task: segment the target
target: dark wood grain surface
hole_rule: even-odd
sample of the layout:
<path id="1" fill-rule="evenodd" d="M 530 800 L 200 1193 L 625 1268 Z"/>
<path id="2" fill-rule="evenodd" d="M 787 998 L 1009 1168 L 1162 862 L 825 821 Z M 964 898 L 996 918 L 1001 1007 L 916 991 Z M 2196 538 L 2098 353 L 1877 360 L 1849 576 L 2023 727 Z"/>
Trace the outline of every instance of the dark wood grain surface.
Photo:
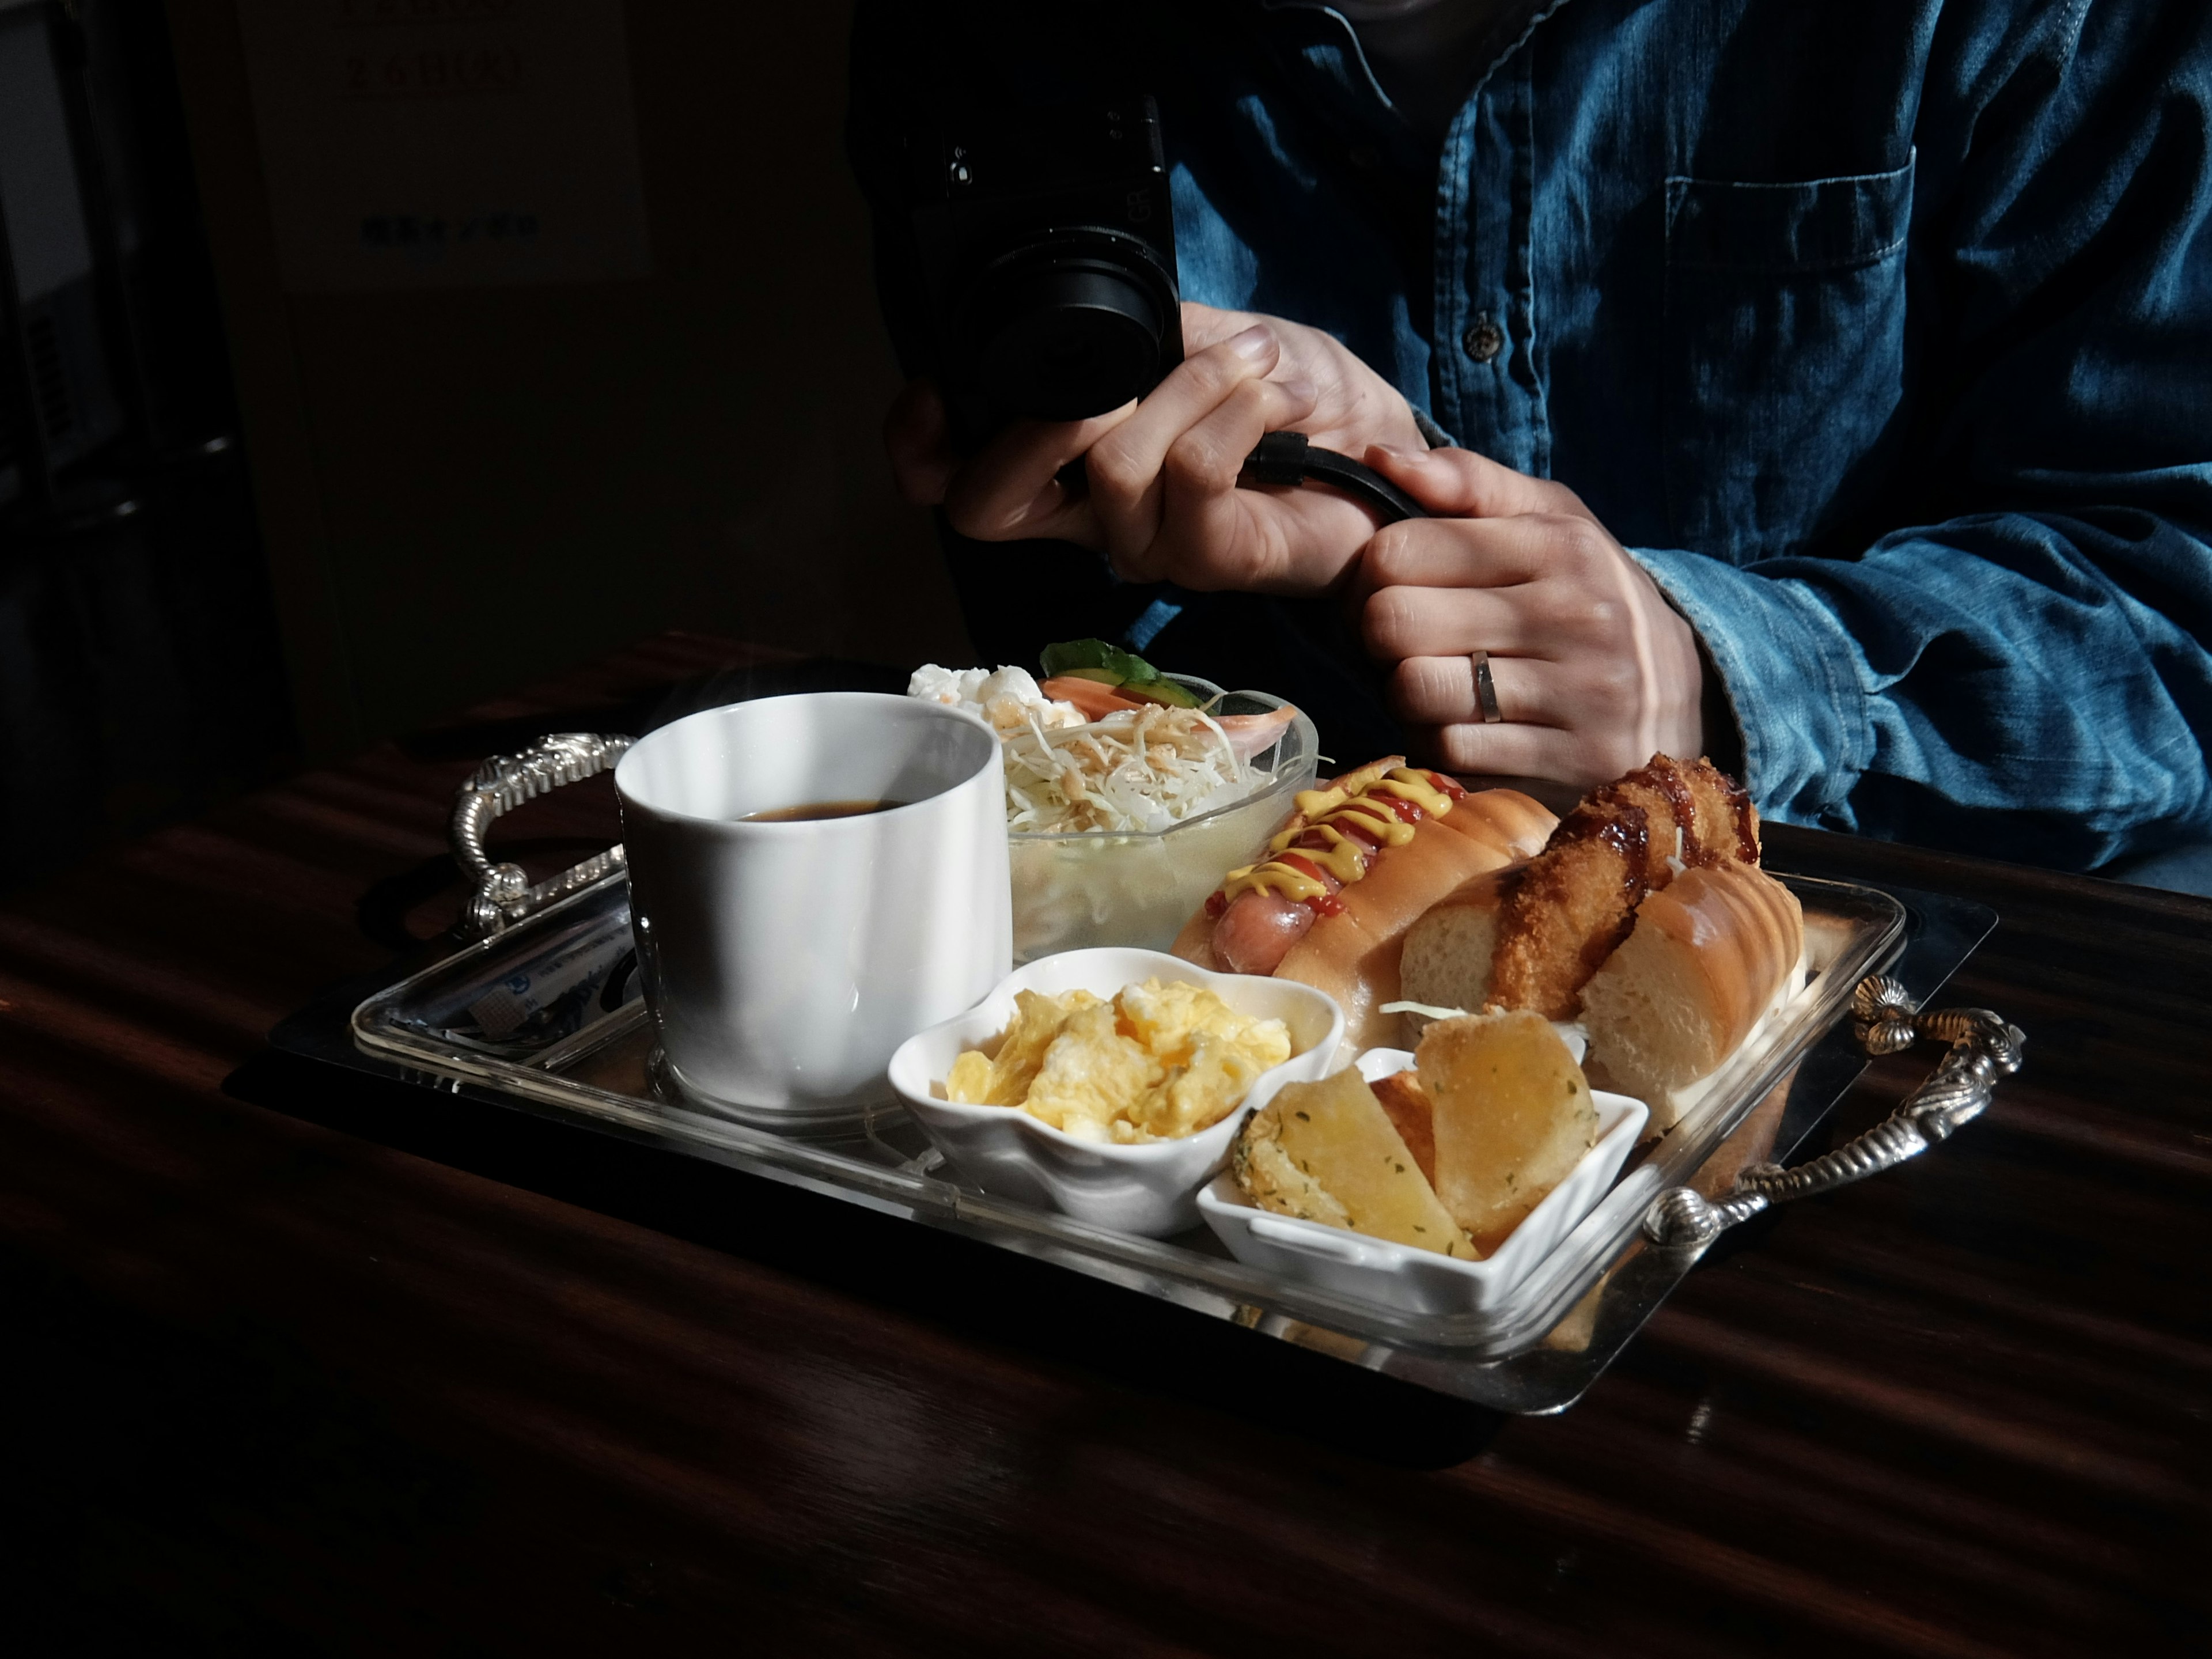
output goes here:
<path id="1" fill-rule="evenodd" d="M 1560 1418 L 1495 1423 L 1339 1384 L 1327 1362 L 1209 1322 L 1203 1334 L 950 1255 L 914 1256 L 837 1205 L 620 1169 L 495 1121 L 432 1133 L 404 1107 L 306 1079 L 241 1101 L 222 1088 L 285 1013 L 445 925 L 459 895 L 441 842 L 447 793 L 479 756 L 543 729 L 620 728 L 687 678 L 805 668 L 703 640 L 670 636 L 342 769 L 310 775 L 0 902 L 0 1645 L 18 1652 L 577 1652 L 2046 1655 L 2201 1651 L 2212 1388 L 2212 904 L 1968 860 L 1777 830 L 1772 861 L 1972 896 L 2004 919 L 1946 998 L 1997 1007 L 2029 1033 L 2029 1063 L 1985 1118 L 1917 1164 L 1757 1224 L 1698 1269 L 1583 1403 Z M 612 833 L 605 786 L 566 791 L 501 823 L 501 840 L 550 869 Z M 1878 1117 L 1927 1061 L 1882 1065 L 1838 1114 L 1839 1134 Z"/>

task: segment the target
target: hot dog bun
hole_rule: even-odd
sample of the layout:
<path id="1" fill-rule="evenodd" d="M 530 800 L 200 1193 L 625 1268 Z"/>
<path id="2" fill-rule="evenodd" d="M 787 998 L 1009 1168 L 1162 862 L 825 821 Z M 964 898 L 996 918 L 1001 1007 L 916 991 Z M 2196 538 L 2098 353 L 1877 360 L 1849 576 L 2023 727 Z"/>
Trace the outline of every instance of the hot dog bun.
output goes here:
<path id="1" fill-rule="evenodd" d="M 1340 911 L 1322 916 L 1285 954 L 1273 973 L 1322 989 L 1346 1010 L 1347 1042 L 1358 1048 L 1392 1044 L 1397 1036 L 1398 1019 L 1377 1010 L 1400 995 L 1400 954 L 1407 929 L 1439 899 L 1486 871 L 1498 868 L 1541 846 L 1557 821 L 1547 809 L 1518 791 L 1496 790 L 1466 795 L 1444 813 L 1422 818 L 1405 844 L 1380 848 L 1363 875 L 1334 895 Z M 1215 920 L 1202 910 L 1188 921 L 1171 948 L 1176 955 L 1205 968 L 1226 970 L 1212 947 Z M 1372 782 L 1394 759 L 1348 774 L 1343 783 Z"/>
<path id="2" fill-rule="evenodd" d="M 1745 1042 L 1761 1018 L 1795 994 L 1805 978 L 1802 911 L 1794 894 L 1755 866 L 1731 861 L 1688 870 L 1640 904 L 1632 933 L 1583 988 L 1582 1004 L 1593 1079 L 1648 1103 L 1653 1132 L 1670 1128 L 1702 1094 L 1704 1083 Z"/>
<path id="3" fill-rule="evenodd" d="M 1383 849 L 1364 878 L 1341 890 L 1342 914 L 1322 917 L 1285 955 L 1274 975 L 1314 986 L 1332 996 L 1346 1012 L 1347 1040 L 1359 1048 L 1392 1045 L 1397 1036 L 1397 1018 L 1377 1011 L 1401 995 L 1400 955 L 1407 931 L 1437 900 L 1475 874 L 1504 863 L 1508 854 L 1486 839 L 1449 834 L 1443 827 L 1468 805 L 1462 801 L 1442 821 L 1426 820 L 1404 846 Z"/>
<path id="4" fill-rule="evenodd" d="M 1212 971 L 1226 971 L 1213 953 L 1212 941 L 1215 919 L 1202 908 L 1187 921 L 1170 948 L 1170 953 L 1180 958 Z"/>
<path id="5" fill-rule="evenodd" d="M 1468 794 L 1442 823 L 1462 835 L 1490 844 L 1505 854 L 1508 861 L 1526 860 L 1540 852 L 1559 822 L 1557 816 L 1530 797 L 1510 788 L 1494 788 Z"/>

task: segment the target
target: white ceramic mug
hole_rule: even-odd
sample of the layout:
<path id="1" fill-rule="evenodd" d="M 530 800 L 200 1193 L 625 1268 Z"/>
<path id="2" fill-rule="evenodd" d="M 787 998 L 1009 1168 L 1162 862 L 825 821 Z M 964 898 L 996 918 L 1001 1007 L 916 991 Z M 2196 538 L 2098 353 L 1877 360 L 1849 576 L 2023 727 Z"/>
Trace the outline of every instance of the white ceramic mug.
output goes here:
<path id="1" fill-rule="evenodd" d="M 647 735 L 617 768 L 641 979 L 672 1079 L 690 1096 L 756 1123 L 825 1128 L 892 1097 L 884 1073 L 891 1054 L 906 1038 L 975 1005 L 1011 969 L 1011 899 L 1000 740 L 981 720 L 943 705 L 879 693 L 830 692 L 764 699 L 697 713 Z M 849 799 L 905 803 L 866 815 L 793 821 L 745 821 L 752 813 Z"/>

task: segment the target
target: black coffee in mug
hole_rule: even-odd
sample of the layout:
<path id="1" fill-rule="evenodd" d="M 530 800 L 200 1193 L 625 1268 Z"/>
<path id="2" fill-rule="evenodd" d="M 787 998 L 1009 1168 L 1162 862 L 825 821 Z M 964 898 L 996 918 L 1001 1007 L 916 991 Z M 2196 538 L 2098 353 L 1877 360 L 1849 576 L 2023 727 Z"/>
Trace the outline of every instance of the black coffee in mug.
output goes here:
<path id="1" fill-rule="evenodd" d="M 908 804 L 892 799 L 846 799 L 813 802 L 767 810 L 746 815 L 738 822 L 777 823 L 835 819 L 872 814 Z"/>

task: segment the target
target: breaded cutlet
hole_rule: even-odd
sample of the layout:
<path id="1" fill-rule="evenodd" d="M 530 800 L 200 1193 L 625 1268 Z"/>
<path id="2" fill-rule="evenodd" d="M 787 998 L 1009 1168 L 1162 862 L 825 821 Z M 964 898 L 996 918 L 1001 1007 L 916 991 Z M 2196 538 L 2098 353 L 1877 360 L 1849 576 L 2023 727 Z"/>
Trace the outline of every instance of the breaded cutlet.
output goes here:
<path id="1" fill-rule="evenodd" d="M 1643 876 L 1649 862 L 1650 824 L 1644 809 L 1626 802 L 1586 802 L 1578 807 L 1555 830 L 1544 853 L 1528 865 L 1502 908 L 1489 991 L 1491 1004 L 1507 1009 L 1531 1009 L 1554 1021 L 1576 1018 L 1581 988 L 1632 927 L 1635 906 L 1650 887 Z"/>
<path id="2" fill-rule="evenodd" d="M 1647 892 L 1667 887 L 1679 869 L 1734 861 L 1758 862 L 1757 818 L 1742 789 L 1705 758 L 1688 764 L 1657 753 L 1644 766 L 1591 792 L 1554 830 L 1543 851 L 1522 871 L 1500 906 L 1487 997 L 1492 1006 L 1534 1010 L 1553 1019 L 1573 1019 L 1578 1012 L 1582 988 L 1633 927 L 1635 908 Z"/>
<path id="3" fill-rule="evenodd" d="M 1705 759 L 1686 764 L 1663 754 L 1655 754 L 1646 765 L 1589 793 L 1583 805 L 1608 815 L 1616 808 L 1633 807 L 1645 813 L 1648 830 L 1642 878 L 1651 890 L 1666 886 L 1677 866 L 1688 867 L 1729 860 L 1756 862 L 1755 817 L 1741 792 Z"/>

